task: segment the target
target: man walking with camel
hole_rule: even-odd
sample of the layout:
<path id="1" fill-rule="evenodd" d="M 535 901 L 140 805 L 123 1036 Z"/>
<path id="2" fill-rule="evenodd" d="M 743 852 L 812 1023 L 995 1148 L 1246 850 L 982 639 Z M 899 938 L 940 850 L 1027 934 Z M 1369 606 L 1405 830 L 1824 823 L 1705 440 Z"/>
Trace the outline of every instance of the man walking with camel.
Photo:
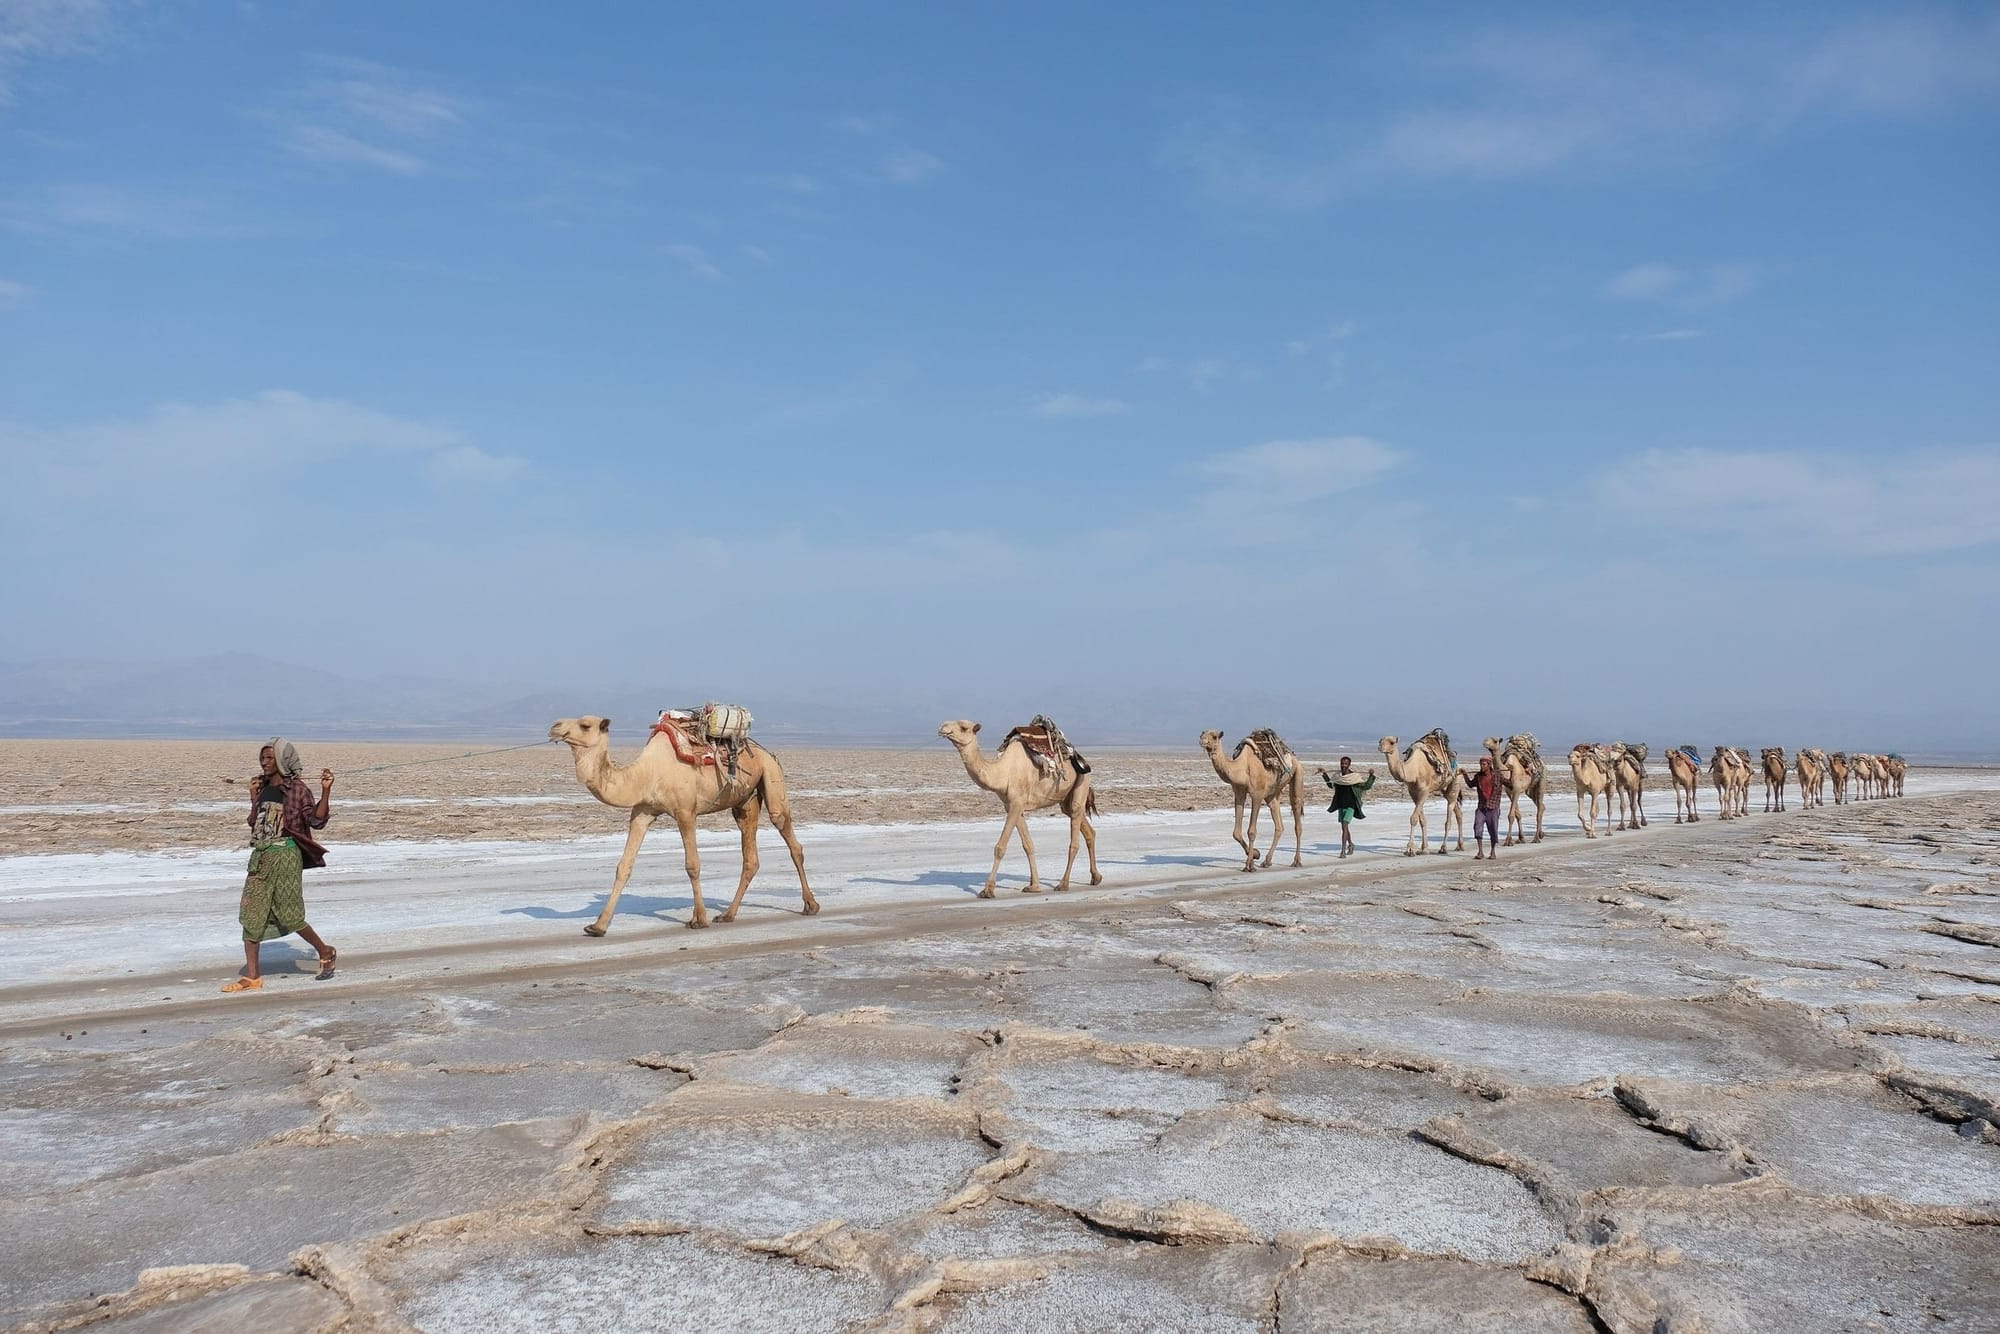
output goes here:
<path id="1" fill-rule="evenodd" d="M 1339 818 L 1341 838 L 1341 859 L 1350 856 L 1355 850 L 1350 820 L 1365 817 L 1362 807 L 1362 795 L 1372 788 L 1377 778 L 1372 765 L 1365 777 L 1353 772 L 1351 756 L 1344 756 L 1339 760 L 1339 774 L 1331 774 L 1323 767 L 1316 769 L 1319 775 L 1333 791 L 1333 799 L 1328 810 Z"/>
<path id="2" fill-rule="evenodd" d="M 1501 797 L 1504 786 L 1490 755 L 1481 758 L 1479 772 L 1473 783 L 1477 796 L 1474 827 L 1475 837 L 1475 859 L 1497 859 L 1499 843 L 1498 824 Z"/>

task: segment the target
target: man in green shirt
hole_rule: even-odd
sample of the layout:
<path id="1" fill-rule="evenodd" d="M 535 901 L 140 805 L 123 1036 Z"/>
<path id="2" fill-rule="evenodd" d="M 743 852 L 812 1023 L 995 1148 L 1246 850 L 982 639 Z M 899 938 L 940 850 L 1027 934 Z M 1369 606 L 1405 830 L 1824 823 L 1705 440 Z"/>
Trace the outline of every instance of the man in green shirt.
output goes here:
<path id="1" fill-rule="evenodd" d="M 1322 767 L 1316 771 L 1333 791 L 1333 800 L 1328 809 L 1339 817 L 1342 843 L 1341 859 L 1355 852 L 1350 820 L 1365 817 L 1362 807 L 1362 795 L 1371 789 L 1376 779 L 1374 768 L 1370 767 L 1365 777 L 1353 772 L 1351 757 L 1343 756 L 1339 762 L 1339 773 L 1332 774 Z"/>

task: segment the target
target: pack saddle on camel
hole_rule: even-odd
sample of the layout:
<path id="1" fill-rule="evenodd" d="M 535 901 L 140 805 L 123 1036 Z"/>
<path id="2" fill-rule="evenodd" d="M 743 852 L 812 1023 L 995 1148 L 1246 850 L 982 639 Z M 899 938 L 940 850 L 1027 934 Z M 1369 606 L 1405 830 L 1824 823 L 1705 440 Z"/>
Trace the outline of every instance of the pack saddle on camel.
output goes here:
<path id="1" fill-rule="evenodd" d="M 1569 753 L 1569 765 L 1572 772 L 1579 819 L 1587 838 L 1595 838 L 1600 796 L 1604 803 L 1606 837 L 1611 835 L 1615 816 L 1618 750 L 1612 746 L 1593 743 L 1577 743 Z"/>
<path id="2" fill-rule="evenodd" d="M 1493 756 L 1495 767 L 1509 800 L 1504 846 L 1514 846 L 1527 843 L 1520 808 L 1521 796 L 1526 795 L 1531 800 L 1536 816 L 1536 831 L 1532 842 L 1542 842 L 1546 800 L 1546 764 L 1540 755 L 1538 739 L 1531 732 L 1511 735 L 1504 742 L 1498 737 L 1485 737 L 1481 745 Z"/>
<path id="3" fill-rule="evenodd" d="M 1413 805 L 1405 856 L 1429 850 L 1426 804 L 1433 795 L 1443 796 L 1447 804 L 1438 854 L 1446 854 L 1450 823 L 1456 810 L 1460 819 L 1458 850 L 1463 850 L 1462 827 L 1463 776 L 1456 773 L 1457 760 L 1444 729 L 1436 727 L 1412 744 L 1407 752 L 1399 751 L 1396 736 L 1384 736 L 1378 742 L 1391 778 L 1405 785 Z"/>
<path id="4" fill-rule="evenodd" d="M 1877 778 L 1875 758 L 1867 753 L 1855 752 L 1850 754 L 1849 761 L 1855 800 L 1870 800 L 1877 795 Z"/>
<path id="5" fill-rule="evenodd" d="M 1674 789 L 1676 806 L 1676 823 L 1683 823 L 1683 811 L 1687 822 L 1699 822 L 1698 797 L 1701 763 L 1697 748 L 1691 745 L 1683 745 L 1669 751 L 1667 755 L 1671 783 Z"/>
<path id="6" fill-rule="evenodd" d="M 1747 816 L 1749 787 L 1757 768 L 1746 747 L 1728 747 L 1732 787 L 1736 801 L 1734 813 L 1739 818 Z"/>
<path id="7" fill-rule="evenodd" d="M 1272 728 L 1253 730 L 1226 759 L 1221 748 L 1223 733 L 1213 730 L 1201 732 L 1199 742 L 1216 772 L 1232 789 L 1234 810 L 1233 838 L 1247 857 L 1243 869 L 1250 872 L 1259 865 L 1255 848 L 1260 808 L 1268 808 L 1272 824 L 1271 844 L 1260 865 L 1270 868 L 1284 828 L 1280 800 L 1287 800 L 1293 812 L 1294 852 L 1293 867 L 1302 866 L 1303 793 L 1301 767 L 1295 754 Z M 1244 819 L 1246 804 L 1250 810 L 1246 837 Z"/>
<path id="8" fill-rule="evenodd" d="M 621 766 L 611 761 L 608 742 L 611 720 L 594 716 L 558 720 L 549 728 L 549 739 L 565 742 L 572 751 L 577 777 L 600 802 L 630 812 L 626 842 L 607 901 L 595 921 L 583 928 L 586 935 L 602 938 L 606 933 L 647 831 L 660 816 L 670 817 L 678 828 L 693 899 L 689 928 L 707 927 L 711 922 L 701 893 L 696 817 L 725 810 L 731 811 L 741 836 L 742 868 L 734 898 L 718 920 L 733 923 L 759 865 L 756 836 L 760 813 L 767 810 L 786 844 L 798 873 L 805 916 L 820 910 L 807 879 L 802 848 L 794 835 L 782 770 L 776 758 L 748 736 L 751 714 L 735 706 L 710 704 L 699 710 L 664 711 L 636 760 Z"/>
<path id="9" fill-rule="evenodd" d="M 1091 885 L 1102 884 L 1095 851 L 1095 832 L 1089 818 L 1097 813 L 1089 765 L 1052 721 L 1039 714 L 1029 725 L 1012 729 L 992 756 L 983 755 L 977 737 L 982 724 L 969 720 L 947 721 L 937 731 L 954 746 L 975 785 L 998 796 L 1007 812 L 991 870 L 979 897 L 993 898 L 998 871 L 1010 839 L 1017 830 L 1029 865 L 1029 879 L 1023 893 L 1041 893 L 1033 841 L 1026 824 L 1029 813 L 1055 806 L 1070 818 L 1070 838 L 1067 861 L 1056 891 L 1067 891 L 1080 839 L 1087 850 Z"/>
<path id="10" fill-rule="evenodd" d="M 1795 762 L 1801 805 L 1807 808 L 1824 805 L 1824 789 L 1828 768 L 1828 757 L 1823 750 L 1816 748 L 1803 748 L 1796 753 Z"/>
<path id="11" fill-rule="evenodd" d="M 1766 814 L 1774 811 L 1783 812 L 1786 808 L 1786 790 L 1788 774 L 1783 747 L 1767 747 L 1762 749 L 1760 766 L 1764 789 Z"/>
<path id="12" fill-rule="evenodd" d="M 1643 808 L 1644 786 L 1647 772 L 1645 767 L 1649 749 L 1646 743 L 1613 742 L 1613 775 L 1619 807 L 1618 830 L 1639 829 L 1648 824 Z"/>

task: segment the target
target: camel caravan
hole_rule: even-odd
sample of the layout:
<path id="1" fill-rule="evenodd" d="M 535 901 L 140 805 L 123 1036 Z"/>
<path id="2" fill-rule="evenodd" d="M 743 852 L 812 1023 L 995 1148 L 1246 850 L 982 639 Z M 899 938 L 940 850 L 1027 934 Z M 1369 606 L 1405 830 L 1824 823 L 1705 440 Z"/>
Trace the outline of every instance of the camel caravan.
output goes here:
<path id="1" fill-rule="evenodd" d="M 663 816 L 672 819 L 679 833 L 693 904 L 690 928 L 734 921 L 760 864 L 756 833 L 766 813 L 786 844 L 798 876 L 803 915 L 818 913 L 777 757 L 750 736 L 752 714 L 737 705 L 713 703 L 661 712 L 638 756 L 622 766 L 609 756 L 610 719 L 594 716 L 560 719 L 549 728 L 549 740 L 570 746 L 577 778 L 598 801 L 628 813 L 627 836 L 604 907 L 584 932 L 605 937 L 648 830 Z M 1055 891 L 1068 891 L 1080 847 L 1086 854 L 1091 885 L 1099 885 L 1092 766 L 1051 719 L 1039 716 L 1008 732 L 992 755 L 980 748 L 980 722 L 954 719 L 937 730 L 955 748 L 972 783 L 998 798 L 1005 816 L 980 898 L 992 898 L 1007 848 L 1017 835 L 1028 866 L 1027 894 L 1044 892 L 1027 817 L 1054 808 L 1069 819 L 1069 850 Z M 1245 872 L 1272 867 L 1285 831 L 1284 807 L 1291 808 L 1292 868 L 1303 867 L 1303 764 L 1276 730 L 1251 731 L 1225 756 L 1222 731 L 1203 731 L 1197 743 L 1233 797 L 1232 839 L 1243 854 Z M 1403 786 L 1412 804 L 1404 856 L 1430 851 L 1427 808 L 1434 798 L 1444 803 L 1437 854 L 1464 850 L 1463 805 L 1484 781 L 1461 764 L 1444 729 L 1435 727 L 1405 748 L 1391 735 L 1377 743 L 1391 779 Z M 1597 839 L 1601 802 L 1604 834 L 1647 827 L 1644 798 L 1649 748 L 1644 742 L 1577 743 L 1567 755 L 1584 837 Z M 1535 735 L 1523 732 L 1481 741 L 1494 776 L 1485 811 L 1506 797 L 1505 847 L 1543 842 L 1549 774 Z M 1902 795 L 1906 765 L 1900 755 L 1799 750 L 1794 763 L 1802 807 L 1823 806 L 1829 785 L 1836 805 Z M 1757 763 L 1744 748 L 1716 746 L 1706 767 L 1723 821 L 1746 817 L 1752 777 L 1762 775 L 1766 812 L 1784 812 L 1789 771 L 1782 747 L 1764 748 Z M 696 827 L 698 816 L 729 811 L 741 835 L 741 871 L 729 907 L 711 918 L 702 894 Z M 1683 745 L 1666 752 L 1677 823 L 1697 822 L 1703 766 L 1696 746 Z M 1527 837 L 1520 808 L 1524 796 L 1535 811 L 1534 837 Z M 1258 857 L 1259 822 L 1270 820 L 1269 844 Z M 1350 782 L 1319 771 L 1330 786 Z"/>

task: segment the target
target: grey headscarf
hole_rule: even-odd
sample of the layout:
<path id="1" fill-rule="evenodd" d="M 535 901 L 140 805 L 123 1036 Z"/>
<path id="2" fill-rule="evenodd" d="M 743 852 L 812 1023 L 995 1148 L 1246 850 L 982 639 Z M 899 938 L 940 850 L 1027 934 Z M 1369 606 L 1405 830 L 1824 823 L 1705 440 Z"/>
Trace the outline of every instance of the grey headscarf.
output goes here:
<path id="1" fill-rule="evenodd" d="M 302 775 L 302 763 L 294 745 L 281 737 L 272 737 L 264 744 L 273 752 L 280 778 L 295 779 Z"/>

